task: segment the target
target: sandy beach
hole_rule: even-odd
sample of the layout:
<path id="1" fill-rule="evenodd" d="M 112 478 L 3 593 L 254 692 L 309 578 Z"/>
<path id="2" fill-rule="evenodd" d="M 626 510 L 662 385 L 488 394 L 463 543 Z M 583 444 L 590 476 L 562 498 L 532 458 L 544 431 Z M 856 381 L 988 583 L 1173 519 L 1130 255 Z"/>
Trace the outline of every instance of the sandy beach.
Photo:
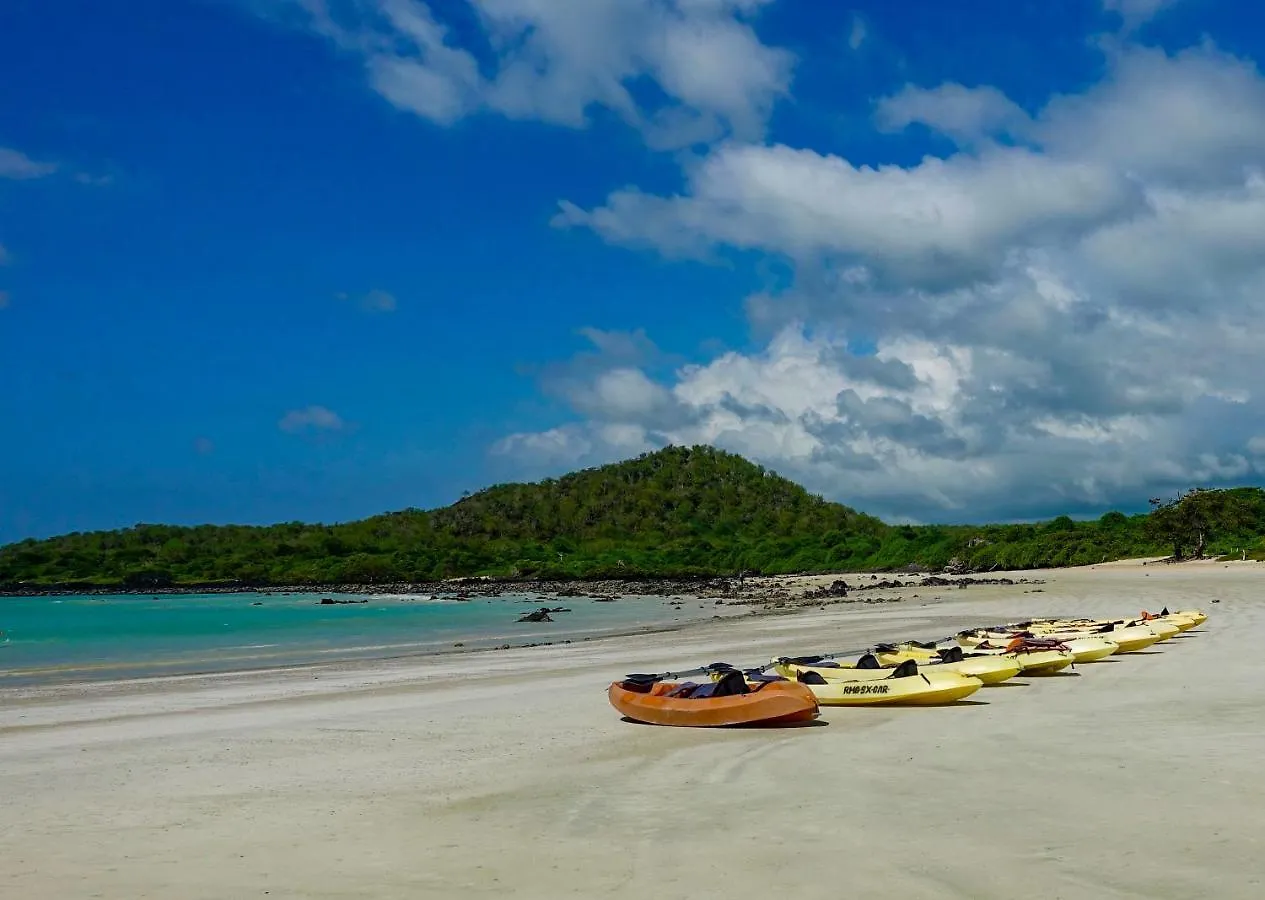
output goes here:
<path id="1" fill-rule="evenodd" d="M 429 897 L 811 898 L 898 896 L 905 898 L 1264 897 L 1265 785 L 1258 768 L 1265 749 L 1265 685 L 1258 676 L 1258 642 L 1265 639 L 1265 564 L 1121 565 L 1016 574 L 1045 584 L 906 591 L 900 604 L 854 605 L 713 622 L 671 633 L 516 650 L 237 674 L 0 691 L 0 896 L 16 898 L 337 898 Z M 1075 673 L 986 688 L 965 704 L 935 709 L 823 709 L 822 725 L 778 731 L 662 729 L 623 722 L 606 701 L 605 686 L 625 673 L 691 667 L 705 662 L 760 663 L 777 653 L 841 650 L 883 639 L 942 636 L 967 626 L 1045 614 L 1131 615 L 1166 605 L 1210 612 L 1207 624 L 1150 651 L 1077 667 Z"/>

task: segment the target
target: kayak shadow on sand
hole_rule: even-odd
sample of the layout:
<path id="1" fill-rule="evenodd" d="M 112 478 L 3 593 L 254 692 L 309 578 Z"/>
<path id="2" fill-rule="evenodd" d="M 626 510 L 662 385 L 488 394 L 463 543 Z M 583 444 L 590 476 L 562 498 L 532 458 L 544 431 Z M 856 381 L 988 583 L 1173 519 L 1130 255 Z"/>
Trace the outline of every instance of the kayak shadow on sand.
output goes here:
<path id="1" fill-rule="evenodd" d="M 1006 688 L 1029 687 L 1032 683 L 1028 681 L 1006 681 L 997 683 L 985 684 L 983 688 L 990 690 L 1001 688 Z"/>
<path id="2" fill-rule="evenodd" d="M 734 724 L 730 725 L 699 727 L 664 725 L 642 721 L 625 716 L 621 716 L 620 721 L 628 724 L 649 726 L 658 728 L 687 727 L 696 731 L 717 730 L 721 731 L 734 730 L 779 730 L 828 726 L 829 722 L 821 718 L 804 721 L 785 723 L 766 723 L 762 722 Z"/>

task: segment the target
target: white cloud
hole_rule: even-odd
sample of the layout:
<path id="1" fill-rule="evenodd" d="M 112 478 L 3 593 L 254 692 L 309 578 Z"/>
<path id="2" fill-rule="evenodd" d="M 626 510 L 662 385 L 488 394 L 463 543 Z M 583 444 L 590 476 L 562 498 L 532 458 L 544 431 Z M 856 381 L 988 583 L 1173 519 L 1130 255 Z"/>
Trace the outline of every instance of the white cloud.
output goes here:
<path id="1" fill-rule="evenodd" d="M 291 433 L 333 431 L 339 431 L 346 428 L 346 423 L 339 415 L 325 407 L 316 405 L 289 411 L 278 421 L 278 427 L 283 431 Z"/>
<path id="2" fill-rule="evenodd" d="M 864 43 L 868 36 L 868 28 L 864 20 L 858 15 L 854 13 L 848 39 L 849 47 L 854 51 L 859 49 Z"/>
<path id="3" fill-rule="evenodd" d="M 698 254 L 715 244 L 782 254 L 800 261 L 824 256 L 866 260 L 876 273 L 918 284 L 936 284 L 984 274 L 1002 262 L 1007 251 L 1119 217 L 1142 202 L 1136 186 L 1117 172 L 1089 161 L 1055 159 L 1020 148 L 993 148 L 978 156 L 961 154 L 946 160 L 930 157 L 914 168 L 854 166 L 840 157 L 786 147 L 727 144 L 717 149 L 690 173 L 687 194 L 666 199 L 627 189 L 610 195 L 605 206 L 589 212 L 565 202 L 554 223 L 563 226 L 586 225 L 613 242 L 655 245 L 672 252 Z"/>
<path id="4" fill-rule="evenodd" d="M 1208 43 L 1169 56 L 1159 49 L 1129 45 L 1111 51 L 1109 77 L 1085 93 L 1054 98 L 1039 115 L 1030 136 L 1053 155 L 1094 159 L 1140 179 L 1196 187 L 1242 183 L 1246 170 L 1265 161 L 1265 83 L 1254 63 L 1224 53 Z"/>
<path id="5" fill-rule="evenodd" d="M 898 131 L 914 123 L 924 124 L 965 144 L 988 137 L 1023 131 L 1030 121 L 1025 111 L 993 86 L 969 88 L 957 83 L 946 83 L 930 90 L 907 84 L 898 94 L 881 99 L 876 112 L 877 123 L 882 130 Z"/>
<path id="6" fill-rule="evenodd" d="M 21 152 L 10 148 L 0 147 L 0 178 L 15 180 L 29 180 L 41 178 L 52 174 L 57 171 L 58 166 L 54 163 L 40 162 L 32 159 Z"/>
<path id="7" fill-rule="evenodd" d="M 1103 0 L 1103 7 L 1106 11 L 1118 13 L 1121 17 L 1126 29 L 1131 29 L 1151 19 L 1164 9 L 1175 4 L 1178 0 Z"/>
<path id="8" fill-rule="evenodd" d="M 565 427 L 573 463 L 587 464 L 625 455 L 630 445 L 708 442 L 750 455 L 825 493 L 889 517 L 912 519 L 988 518 L 1104 508 L 1192 485 L 1265 477 L 1265 441 L 1256 425 L 1265 417 L 1265 251 L 1265 96 L 1265 83 L 1254 65 L 1204 44 L 1176 54 L 1125 44 L 1109 48 L 1104 80 L 1079 94 L 1054 97 L 1030 116 L 993 88 L 909 87 L 878 105 L 878 122 L 889 130 L 919 121 L 956 139 L 959 151 L 911 165 L 866 166 L 808 148 L 723 143 L 685 169 L 685 189 L 671 197 L 622 188 L 588 211 L 564 202 L 556 224 L 590 228 L 613 243 L 658 247 L 666 254 L 707 256 L 734 250 L 779 256 L 795 267 L 792 287 L 748 301 L 753 323 L 775 335 L 761 351 L 724 354 L 656 380 L 630 363 L 600 368 L 562 394 L 582 420 Z M 594 404 L 614 369 L 632 402 Z M 851 353 L 850 338 L 875 347 L 875 353 Z"/>
<path id="9" fill-rule="evenodd" d="M 711 140 L 726 133 L 759 138 L 774 104 L 789 89 L 793 60 L 789 52 L 762 44 L 750 21 L 767 0 L 469 0 L 469 9 L 449 10 L 464 20 L 471 17 L 495 62 L 482 70 L 473 49 L 460 46 L 454 30 L 437 19 L 431 7 L 419 0 L 369 0 L 350 9 L 330 6 L 322 0 L 292 0 L 308 12 L 308 25 L 349 51 L 363 55 L 371 86 L 393 104 L 444 126 L 484 110 L 516 119 L 537 119 L 569 127 L 584 127 L 592 107 L 604 107 L 642 130 L 653 147 L 671 147 Z M 649 103 L 634 96 L 633 84 L 647 78 L 665 94 L 664 103 Z"/>

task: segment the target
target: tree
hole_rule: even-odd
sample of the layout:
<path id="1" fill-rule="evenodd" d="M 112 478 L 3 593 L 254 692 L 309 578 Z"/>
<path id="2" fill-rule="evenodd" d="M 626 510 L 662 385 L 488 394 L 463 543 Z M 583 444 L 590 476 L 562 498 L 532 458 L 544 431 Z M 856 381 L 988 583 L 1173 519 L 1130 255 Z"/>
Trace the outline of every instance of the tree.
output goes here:
<path id="1" fill-rule="evenodd" d="M 1193 558 L 1203 558 L 1209 542 L 1217 536 L 1238 530 L 1247 524 L 1247 513 L 1242 504 L 1228 491 L 1193 488 L 1182 495 L 1168 500 L 1153 498 L 1149 501 L 1152 511 L 1146 523 L 1147 534 L 1155 540 L 1172 545 L 1174 559 L 1183 559 L 1186 548 L 1193 548 Z"/>

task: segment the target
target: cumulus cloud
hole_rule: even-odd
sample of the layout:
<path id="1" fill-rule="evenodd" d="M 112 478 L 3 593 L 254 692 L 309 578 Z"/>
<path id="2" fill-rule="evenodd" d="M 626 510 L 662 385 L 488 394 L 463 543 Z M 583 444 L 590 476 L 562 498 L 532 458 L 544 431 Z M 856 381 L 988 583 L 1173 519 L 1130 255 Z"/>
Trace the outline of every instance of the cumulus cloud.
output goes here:
<path id="1" fill-rule="evenodd" d="M 36 161 L 20 151 L 10 148 L 0 147 L 0 178 L 15 180 L 31 180 L 41 178 L 52 174 L 57 171 L 58 166 L 53 163 Z"/>
<path id="2" fill-rule="evenodd" d="M 969 143 L 988 137 L 1022 132 L 1030 121 L 1026 112 L 995 87 L 988 86 L 969 88 L 957 83 L 948 83 L 929 89 L 907 84 L 900 92 L 880 100 L 876 113 L 877 125 L 883 131 L 899 131 L 914 123 L 924 124 L 963 143 Z"/>
<path id="3" fill-rule="evenodd" d="M 588 464 L 625 455 L 638 445 L 707 442 L 750 455 L 830 495 L 894 518 L 954 520 L 1099 510 L 1190 486 L 1265 476 L 1265 440 L 1253 424 L 1265 417 L 1265 252 L 1265 81 L 1252 63 L 1205 43 L 1174 54 L 1125 43 L 1107 48 L 1105 78 L 1078 94 L 1055 96 L 1029 115 L 994 87 L 907 86 L 876 105 L 876 126 L 887 131 L 919 123 L 952 137 L 958 149 L 908 165 L 863 165 L 812 148 L 724 142 L 684 169 L 685 188 L 671 197 L 622 188 L 591 210 L 564 201 L 554 224 L 591 229 L 612 243 L 655 247 L 667 255 L 704 257 L 736 251 L 777 256 L 794 267 L 793 286 L 749 299 L 749 315 L 774 337 L 757 353 L 728 353 L 658 378 L 636 365 L 607 366 L 565 395 L 579 420 L 551 432 L 551 464 Z M 520 433 L 498 447 L 529 457 L 538 435 Z"/>
<path id="4" fill-rule="evenodd" d="M 304 408 L 289 411 L 278 421 L 278 427 L 283 431 L 290 433 L 333 432 L 345 429 L 347 424 L 338 414 L 323 406 L 313 405 Z"/>
<path id="5" fill-rule="evenodd" d="M 368 0 L 353 4 L 314 0 L 289 0 L 307 13 L 307 25 L 363 59 L 370 85 L 393 105 L 445 126 L 484 110 L 514 119 L 533 119 L 571 127 L 584 127 L 593 108 L 603 107 L 642 130 L 651 146 L 668 148 L 709 141 L 726 134 L 758 138 L 775 102 L 788 91 L 794 59 L 788 51 L 763 44 L 752 26 L 752 19 L 769 0 L 584 0 L 578 3 L 543 0 L 472 0 L 448 12 L 475 30 L 464 47 L 455 30 L 421 0 Z M 648 102 L 633 86 L 640 81 L 651 81 L 662 94 L 662 101 Z"/>
<path id="6" fill-rule="evenodd" d="M 565 201 L 554 221 L 559 227 L 588 226 L 614 243 L 655 246 L 672 253 L 701 255 L 714 246 L 722 246 L 780 254 L 800 262 L 823 258 L 839 262 L 864 261 L 872 274 L 923 286 L 940 285 L 989 275 L 1015 247 L 1042 244 L 1122 216 L 1142 203 L 1138 187 L 1120 172 L 1087 160 L 1059 159 L 1020 148 L 998 147 L 978 155 L 959 154 L 947 160 L 929 157 L 913 168 L 855 166 L 841 157 L 787 147 L 728 144 L 717 149 L 689 174 L 686 194 L 662 198 L 631 189 L 612 193 L 604 206 L 589 212 Z"/>

